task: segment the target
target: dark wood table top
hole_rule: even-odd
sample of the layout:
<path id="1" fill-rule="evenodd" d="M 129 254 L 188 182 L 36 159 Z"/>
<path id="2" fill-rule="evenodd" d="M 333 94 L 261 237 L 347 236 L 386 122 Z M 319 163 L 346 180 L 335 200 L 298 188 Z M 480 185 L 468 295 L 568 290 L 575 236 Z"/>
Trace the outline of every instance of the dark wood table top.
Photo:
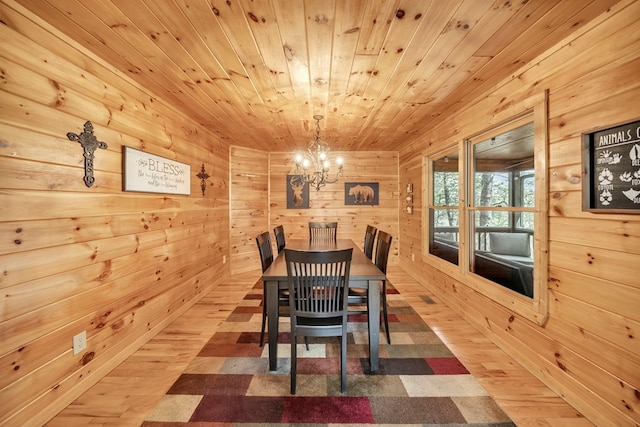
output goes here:
<path id="1" fill-rule="evenodd" d="M 352 260 L 350 271 L 350 282 L 355 281 L 384 280 L 385 276 L 354 242 L 350 239 L 339 239 L 334 243 L 329 243 L 323 242 L 319 243 L 311 242 L 307 239 L 291 239 L 286 242 L 286 248 L 307 251 L 326 251 L 353 248 Z M 284 251 L 277 256 L 272 264 L 263 274 L 263 280 L 268 281 L 287 281 L 287 271 L 284 256 Z"/>

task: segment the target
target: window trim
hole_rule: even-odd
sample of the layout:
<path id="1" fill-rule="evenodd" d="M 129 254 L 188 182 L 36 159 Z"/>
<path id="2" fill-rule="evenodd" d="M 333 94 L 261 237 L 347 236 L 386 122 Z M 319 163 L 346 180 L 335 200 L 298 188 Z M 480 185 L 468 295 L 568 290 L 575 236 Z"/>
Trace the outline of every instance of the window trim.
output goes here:
<path id="1" fill-rule="evenodd" d="M 548 122 L 547 109 L 548 97 L 546 91 L 526 99 L 521 113 L 458 141 L 460 183 L 459 194 L 459 253 L 458 266 L 429 253 L 428 244 L 431 226 L 428 214 L 433 205 L 433 197 L 431 185 L 433 171 L 431 167 L 432 161 L 453 150 L 455 145 L 448 145 L 446 149 L 429 154 L 423 158 L 423 187 L 426 191 L 423 215 L 424 233 L 422 259 L 435 267 L 452 276 L 472 289 L 510 310 L 539 325 L 544 325 L 548 316 L 548 178 Z M 533 252 L 535 269 L 533 298 L 521 295 L 470 271 L 470 262 L 471 250 L 469 242 L 471 199 L 473 192 L 470 188 L 472 168 L 470 167 L 473 154 L 466 140 L 490 137 L 491 133 L 500 133 L 505 131 L 505 127 L 515 127 L 524 120 L 534 122 L 535 208 L 533 212 L 535 226 Z"/>
<path id="2" fill-rule="evenodd" d="M 463 216 L 464 192 L 463 172 L 464 158 L 460 155 L 463 146 L 462 142 L 447 146 L 445 149 L 424 157 L 423 162 L 423 170 L 425 170 L 423 177 L 423 187 L 425 190 L 425 195 L 424 199 L 426 203 L 423 213 L 423 224 L 426 224 L 423 239 L 423 260 L 427 260 L 441 270 L 450 274 L 454 272 L 458 274 L 462 273 L 461 267 L 466 249 L 466 240 L 464 234 L 466 220 Z M 430 246 L 429 248 L 431 226 L 430 215 L 431 209 L 436 208 L 443 208 L 443 206 L 436 206 L 433 202 L 434 193 L 433 189 L 432 176 L 434 172 L 432 165 L 433 161 L 445 156 L 453 151 L 458 151 L 458 172 L 459 176 L 458 183 L 458 264 L 454 264 L 448 261 L 430 253 Z M 454 208 L 454 206 L 444 206 L 444 208 Z"/>

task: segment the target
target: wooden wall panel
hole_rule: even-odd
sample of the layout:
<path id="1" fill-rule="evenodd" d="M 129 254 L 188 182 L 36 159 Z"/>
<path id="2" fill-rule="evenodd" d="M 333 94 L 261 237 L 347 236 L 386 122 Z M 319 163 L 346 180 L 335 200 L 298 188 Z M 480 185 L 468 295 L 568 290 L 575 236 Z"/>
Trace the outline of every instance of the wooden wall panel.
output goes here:
<path id="1" fill-rule="evenodd" d="M 640 118 L 640 79 L 640 31 L 637 25 L 640 2 L 630 0 L 621 2 L 533 61 L 483 95 L 467 101 L 460 110 L 444 112 L 429 132 L 400 150 L 400 183 L 412 179 L 418 195 L 423 193 L 422 159 L 522 110 L 527 98 L 545 89 L 549 89 L 549 272 L 549 317 L 544 327 L 534 324 L 471 289 L 457 268 L 450 268 L 423 256 L 422 220 L 417 203 L 414 216 L 400 215 L 400 265 L 507 351 L 596 425 L 617 426 L 640 424 L 639 378 L 640 350 L 636 341 L 639 322 L 640 291 L 636 265 L 640 248 L 640 216 L 626 214 L 596 214 L 582 211 L 581 133 Z"/>
<path id="2" fill-rule="evenodd" d="M 12 25 L 0 25 L 0 67 L 4 71 L 0 98 L 0 267 L 0 425 L 41 425 L 212 288 L 229 270 L 222 257 L 229 256 L 229 152 L 215 135 L 126 79 L 112 68 L 81 51 L 54 30 L 44 29 L 2 2 L 0 14 Z M 122 148 L 123 144 L 191 165 L 190 196 L 122 192 Z M 66 137 L 67 132 L 80 133 L 85 121 L 92 121 L 97 139 L 108 143 L 108 149 L 95 152 L 95 184 L 89 188 L 83 183 L 83 147 Z M 87 330 L 88 349 L 75 357 L 72 353 L 72 336 Z M 203 195 L 197 175 L 203 165 L 209 175 Z"/>
<path id="3" fill-rule="evenodd" d="M 344 175 L 336 183 L 330 184 L 318 191 L 310 188 L 310 209 L 287 209 L 286 198 L 287 183 L 285 176 L 294 172 L 295 164 L 291 153 L 272 152 L 270 156 L 270 229 L 280 224 L 284 226 L 286 239 L 308 239 L 308 221 L 338 221 L 338 237 L 352 239 L 362 248 L 367 223 L 393 235 L 393 246 L 388 263 L 397 265 L 398 259 L 399 225 L 398 220 L 399 192 L 398 187 L 398 152 L 346 152 L 334 153 L 344 158 Z M 345 182 L 379 182 L 379 206 L 363 206 L 345 205 Z"/>
<path id="4" fill-rule="evenodd" d="M 294 169 L 289 153 L 271 153 L 226 146 L 213 133 L 159 100 L 147 90 L 163 91 L 162 85 L 143 89 L 36 19 L 0 2 L 0 67 L 3 71 L 0 93 L 0 291 L 0 425 L 40 425 L 201 296 L 231 269 L 235 272 L 260 269 L 254 236 L 283 223 L 288 238 L 306 238 L 308 220 L 339 220 L 339 235 L 361 243 L 366 224 L 373 224 L 395 236 L 390 262 L 402 265 L 598 425 L 640 424 L 637 332 L 639 296 L 636 268 L 640 222 L 636 215 L 596 214 L 581 211 L 580 132 L 640 117 L 638 67 L 640 63 L 640 1 L 623 0 L 504 81 L 474 99 L 460 100 L 466 109 L 444 112 L 427 132 L 399 152 L 345 152 L 345 177 L 317 193 L 312 189 L 310 210 L 286 209 L 285 175 Z M 527 97 L 549 88 L 550 317 L 544 328 L 534 325 L 468 288 L 455 268 L 433 264 L 422 258 L 422 157 L 520 111 Z M 191 196 L 126 193 L 121 191 L 121 147 L 125 144 L 192 165 Z M 98 138 L 110 146 L 96 153 L 94 186 L 88 189 L 82 181 L 83 161 L 80 145 L 65 138 L 67 132 L 79 133 L 85 120 L 92 120 Z M 380 182 L 380 206 L 344 206 L 344 182 Z M 71 354 L 71 336 L 83 330 L 88 331 L 89 349 L 77 357 Z M 414 214 L 402 211 L 406 182 L 414 182 Z M 209 176 L 204 196 L 195 175 L 203 164 Z"/>
<path id="5" fill-rule="evenodd" d="M 269 154 L 262 151 L 234 146 L 230 147 L 230 169 L 231 181 L 230 192 L 233 196 L 230 205 L 230 234 L 231 256 L 231 270 L 233 274 L 249 271 L 261 271 L 261 264 L 255 238 L 261 233 L 268 231 L 273 236 L 272 229 L 269 225 L 269 207 L 268 203 L 269 185 L 268 177 L 269 173 Z M 272 242 L 274 252 L 276 243 Z"/>
<path id="6" fill-rule="evenodd" d="M 396 152 L 375 152 L 371 153 L 353 152 L 336 153 L 345 159 L 344 176 L 338 182 L 328 185 L 319 191 L 311 190 L 309 209 L 287 209 L 286 196 L 287 183 L 284 177 L 294 172 L 295 166 L 291 153 L 269 153 L 233 146 L 230 151 L 232 199 L 230 208 L 231 228 L 231 268 L 232 272 L 260 271 L 260 260 L 254 238 L 261 232 L 270 231 L 274 253 L 276 252 L 273 228 L 278 225 L 284 225 L 286 239 L 308 239 L 308 221 L 339 221 L 338 234 L 340 238 L 350 238 L 362 246 L 366 225 L 371 224 L 392 234 L 394 241 L 388 264 L 397 264 L 398 227 L 398 157 Z M 379 182 L 380 202 L 378 206 L 345 206 L 345 182 Z"/>

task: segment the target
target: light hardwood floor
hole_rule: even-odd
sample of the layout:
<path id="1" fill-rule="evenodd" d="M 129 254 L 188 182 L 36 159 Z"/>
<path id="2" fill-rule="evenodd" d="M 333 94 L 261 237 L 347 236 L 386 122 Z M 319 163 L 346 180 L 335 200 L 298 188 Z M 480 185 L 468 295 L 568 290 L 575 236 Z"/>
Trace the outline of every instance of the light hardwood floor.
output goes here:
<path id="1" fill-rule="evenodd" d="M 46 425 L 52 427 L 95 426 L 139 426 L 147 414 L 168 389 L 257 280 L 259 272 L 231 276 L 212 291 L 59 414 Z M 593 427 L 593 425 L 483 335 L 444 304 L 426 304 L 422 297 L 426 295 L 437 302 L 437 298 L 398 267 L 390 266 L 387 274 L 391 282 L 485 388 L 518 426 L 527 427 Z M 391 297 L 388 304 L 394 304 Z"/>

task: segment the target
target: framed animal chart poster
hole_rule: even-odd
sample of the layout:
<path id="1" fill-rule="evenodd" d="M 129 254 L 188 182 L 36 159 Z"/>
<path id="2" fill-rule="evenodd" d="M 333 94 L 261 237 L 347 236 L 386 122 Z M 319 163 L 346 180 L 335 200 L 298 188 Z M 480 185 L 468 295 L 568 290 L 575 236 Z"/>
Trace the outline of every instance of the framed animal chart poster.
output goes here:
<path id="1" fill-rule="evenodd" d="M 345 183 L 345 205 L 379 205 L 379 183 L 375 182 L 376 183 Z"/>
<path id="2" fill-rule="evenodd" d="M 303 181 L 299 175 L 287 175 L 287 209 L 309 209 L 309 187 L 308 183 Z"/>
<path id="3" fill-rule="evenodd" d="M 598 213 L 640 213 L 640 120 L 630 123 L 602 129 L 591 133 L 583 133 L 583 210 Z"/>

